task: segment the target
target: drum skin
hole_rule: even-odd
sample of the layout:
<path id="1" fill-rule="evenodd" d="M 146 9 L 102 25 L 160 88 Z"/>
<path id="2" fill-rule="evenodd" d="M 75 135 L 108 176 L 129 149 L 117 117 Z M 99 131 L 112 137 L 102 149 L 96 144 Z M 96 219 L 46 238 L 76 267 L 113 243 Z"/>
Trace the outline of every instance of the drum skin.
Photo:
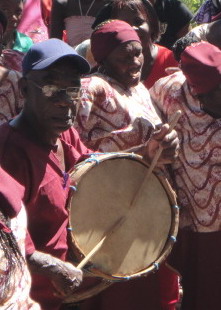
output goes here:
<path id="1" fill-rule="evenodd" d="M 98 291 L 104 289 L 114 281 L 123 281 L 145 275 L 159 268 L 159 264 L 167 257 L 174 243 L 178 228 L 178 218 L 179 214 L 175 194 L 161 170 L 155 171 L 145 180 L 148 169 L 147 163 L 138 155 L 127 153 L 108 153 L 95 155 L 78 165 L 70 173 L 72 191 L 68 205 L 70 214 L 70 226 L 74 259 L 75 264 L 79 263 L 96 245 L 107 233 L 109 235 L 97 253 L 92 257 L 87 265 L 87 270 L 95 277 L 103 278 L 98 286 Z M 78 296 L 77 300 L 85 299 L 95 294 L 97 290 L 93 288 L 93 294 L 91 295 L 84 292 L 82 296 Z M 123 218 L 123 222 L 112 230 L 110 229 Z M 136 204 L 132 203 L 136 197 Z M 73 295 L 72 301 L 76 301 Z"/>
<path id="2" fill-rule="evenodd" d="M 142 160 L 140 156 L 131 154 L 110 154 L 96 157 L 96 161 L 87 161 L 70 174 L 71 176 L 72 184 L 77 185 L 77 190 L 72 196 L 70 202 L 70 223 L 73 230 L 72 233 L 73 243 L 85 257 L 91 250 L 120 218 L 126 217 L 126 220 L 107 238 L 102 247 L 92 258 L 90 262 L 93 270 L 96 274 L 109 279 L 139 276 L 142 272 L 146 273 L 148 268 L 153 264 L 161 261 L 161 257 L 165 259 L 167 243 L 171 244 L 172 239 L 176 236 L 177 230 L 177 224 L 174 228 L 174 221 L 178 222 L 178 217 L 177 208 L 172 208 L 176 204 L 175 195 L 167 182 L 162 176 L 152 173 L 146 182 L 144 189 L 140 194 L 139 189 L 148 170 L 146 163 Z M 131 203 L 137 194 L 139 194 L 136 204 L 131 209 Z M 169 236 L 173 236 L 171 240 Z"/>

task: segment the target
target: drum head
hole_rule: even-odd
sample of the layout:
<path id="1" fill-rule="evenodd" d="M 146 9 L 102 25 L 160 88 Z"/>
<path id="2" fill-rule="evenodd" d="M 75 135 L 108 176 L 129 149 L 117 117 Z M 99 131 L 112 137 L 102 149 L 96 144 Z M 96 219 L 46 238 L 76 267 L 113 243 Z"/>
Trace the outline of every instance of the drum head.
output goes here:
<path id="1" fill-rule="evenodd" d="M 137 198 L 136 204 L 131 208 L 131 202 L 137 194 L 147 172 L 148 168 L 142 161 L 132 158 L 120 158 L 116 157 L 102 161 L 82 175 L 78 181 L 77 190 L 72 196 L 70 202 L 70 223 L 73 230 L 72 235 L 74 244 L 85 257 L 88 254 L 117 221 L 124 216 L 126 219 L 120 226 L 115 229 L 105 241 L 100 250 L 91 258 L 90 262 L 97 273 L 103 277 L 128 277 L 138 274 L 153 264 L 162 254 L 171 231 L 173 217 L 171 207 L 171 202 L 168 195 L 168 188 L 165 188 L 157 176 L 152 173 L 145 183 L 144 189 Z"/>

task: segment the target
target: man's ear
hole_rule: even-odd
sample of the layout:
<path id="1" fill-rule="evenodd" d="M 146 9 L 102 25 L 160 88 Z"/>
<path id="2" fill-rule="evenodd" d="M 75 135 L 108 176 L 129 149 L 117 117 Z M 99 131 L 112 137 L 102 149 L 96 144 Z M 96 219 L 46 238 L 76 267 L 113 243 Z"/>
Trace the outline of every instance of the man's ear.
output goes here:
<path id="1" fill-rule="evenodd" d="M 27 81 L 26 77 L 22 77 L 18 82 L 18 86 L 21 93 L 23 97 L 26 97 L 27 95 Z"/>

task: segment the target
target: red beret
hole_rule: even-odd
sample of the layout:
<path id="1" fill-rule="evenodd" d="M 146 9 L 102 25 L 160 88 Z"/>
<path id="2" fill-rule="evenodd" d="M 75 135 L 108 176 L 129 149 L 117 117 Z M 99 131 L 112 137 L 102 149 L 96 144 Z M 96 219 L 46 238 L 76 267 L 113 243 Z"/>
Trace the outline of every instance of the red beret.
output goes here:
<path id="1" fill-rule="evenodd" d="M 93 56 L 95 60 L 98 64 L 105 60 L 108 55 L 118 46 L 123 43 L 131 41 L 136 41 L 141 42 L 135 30 L 127 23 L 123 21 L 119 20 L 109 20 L 105 22 L 98 25 L 94 32 L 92 33 L 91 38 L 91 49 Z"/>
<path id="2" fill-rule="evenodd" d="M 209 92 L 216 88 L 221 82 L 221 50 L 217 47 L 207 42 L 194 43 L 185 49 L 181 56 L 180 66 L 183 72 L 186 77 L 188 83 L 192 88 L 196 94 L 204 94 Z"/>

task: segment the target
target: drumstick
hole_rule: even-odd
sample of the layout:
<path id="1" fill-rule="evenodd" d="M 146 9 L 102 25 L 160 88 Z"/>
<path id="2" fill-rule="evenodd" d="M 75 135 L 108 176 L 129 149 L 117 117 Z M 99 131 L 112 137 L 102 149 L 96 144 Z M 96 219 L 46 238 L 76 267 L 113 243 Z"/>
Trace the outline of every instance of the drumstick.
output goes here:
<path id="1" fill-rule="evenodd" d="M 132 201 L 130 207 L 130 208 L 133 207 L 136 202 L 138 197 L 139 197 L 139 193 L 141 193 L 144 187 L 146 180 L 148 179 L 156 165 L 159 158 L 163 150 L 162 146 L 159 146 L 159 148 L 156 153 L 151 163 L 139 189 Z M 168 124 L 170 125 L 169 132 L 171 132 L 174 128 L 182 113 L 179 109 L 175 114 L 173 120 Z"/>
<path id="2" fill-rule="evenodd" d="M 107 238 L 111 236 L 115 229 L 121 226 L 124 221 L 125 221 L 126 217 L 124 216 L 117 220 L 105 234 L 103 237 L 95 246 L 84 258 L 77 266 L 79 269 L 83 268 L 86 264 L 98 251 L 102 246 L 104 242 Z"/>
<path id="3" fill-rule="evenodd" d="M 109 230 L 107 231 L 103 237 L 95 246 L 84 258 L 76 267 L 80 269 L 84 267 L 88 262 L 99 250 L 102 246 L 106 239 L 111 236 L 113 232 L 121 226 L 126 219 L 126 218 L 127 217 L 123 216 L 113 224 Z M 137 192 L 140 192 L 145 183 L 146 179 L 149 177 L 153 170 L 162 152 L 163 148 L 160 146 L 151 164 L 143 181 L 139 191 Z M 181 114 L 181 110 L 178 110 L 175 114 L 174 118 L 170 124 L 170 127 L 169 132 L 171 132 L 175 126 Z M 131 207 L 135 203 L 138 196 L 138 194 L 136 194 L 132 202 Z"/>
<path id="4" fill-rule="evenodd" d="M 159 148 L 156 153 L 147 172 L 147 174 L 145 178 L 145 179 L 149 177 L 149 176 L 152 172 L 155 167 L 160 156 L 163 150 L 162 146 L 159 146 Z M 179 109 L 175 114 L 173 120 L 169 123 L 170 129 L 169 127 L 169 132 L 171 132 L 174 128 L 178 121 L 181 115 L 181 111 Z"/>

